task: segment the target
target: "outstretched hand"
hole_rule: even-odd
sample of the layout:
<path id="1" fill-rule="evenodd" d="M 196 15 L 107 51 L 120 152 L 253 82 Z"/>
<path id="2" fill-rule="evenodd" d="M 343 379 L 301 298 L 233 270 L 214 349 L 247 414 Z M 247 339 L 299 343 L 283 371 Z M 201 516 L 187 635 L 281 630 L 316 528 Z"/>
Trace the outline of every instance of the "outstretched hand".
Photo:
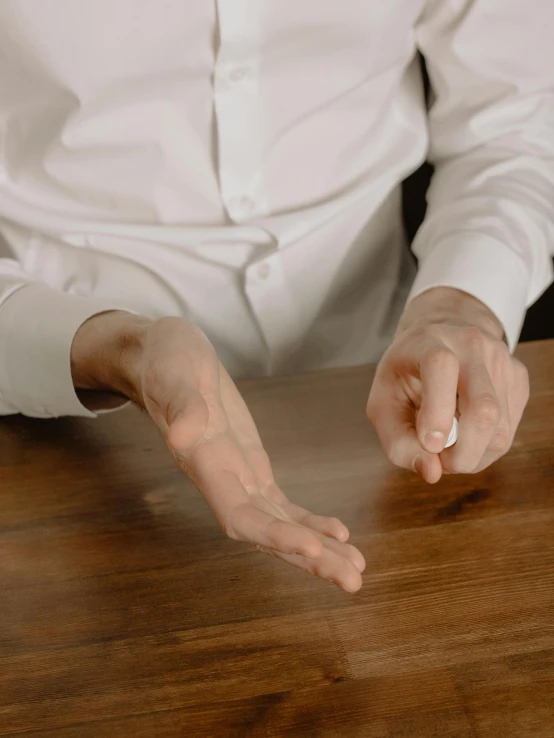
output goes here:
<path id="1" fill-rule="evenodd" d="M 339 520 L 314 514 L 291 502 L 276 484 L 268 457 L 264 449 L 254 422 L 240 393 L 219 360 L 205 335 L 196 327 L 181 318 L 165 318 L 155 322 L 143 324 L 140 334 L 139 349 L 135 348 L 121 361 L 125 378 L 123 391 L 146 409 L 161 432 L 178 465 L 203 494 L 224 531 L 230 538 L 247 542 L 297 567 L 336 584 L 346 591 L 354 592 L 360 589 L 365 562 L 361 553 L 348 543 L 349 531 Z"/>

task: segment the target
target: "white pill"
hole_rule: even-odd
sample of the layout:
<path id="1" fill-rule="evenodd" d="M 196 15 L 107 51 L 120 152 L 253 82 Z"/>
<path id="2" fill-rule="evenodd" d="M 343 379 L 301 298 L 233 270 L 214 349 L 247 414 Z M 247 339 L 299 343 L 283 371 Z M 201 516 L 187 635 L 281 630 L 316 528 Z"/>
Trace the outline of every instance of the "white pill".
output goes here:
<path id="1" fill-rule="evenodd" d="M 454 417 L 452 426 L 445 448 L 449 448 L 456 443 L 458 436 L 458 421 L 456 417 Z"/>

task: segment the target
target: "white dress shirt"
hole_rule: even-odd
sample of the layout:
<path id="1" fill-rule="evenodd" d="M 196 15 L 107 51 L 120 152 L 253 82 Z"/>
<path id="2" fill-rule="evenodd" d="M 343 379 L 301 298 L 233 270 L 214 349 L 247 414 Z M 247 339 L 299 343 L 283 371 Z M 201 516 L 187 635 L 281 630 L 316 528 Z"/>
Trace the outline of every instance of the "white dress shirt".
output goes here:
<path id="1" fill-rule="evenodd" d="M 174 0 L 0 0 L 0 303 L 0 414 L 20 412 L 34 416 L 89 415 L 72 388 L 69 360 L 71 343 L 78 326 L 97 312 L 118 307 L 150 316 L 182 315 L 199 325 L 210 338 L 224 364 L 235 377 L 356 364 L 377 360 L 387 345 L 405 299 L 440 284 L 462 289 L 486 303 L 502 322 L 512 348 L 517 340 L 525 310 L 550 282 L 554 228 L 554 3 L 546 0 Z M 416 282 L 401 223 L 399 183 L 429 155 L 436 167 L 427 216 L 413 247 L 420 262 Z M 432 109 L 427 115 L 416 54 L 419 48 L 426 58 L 434 92 Z"/>

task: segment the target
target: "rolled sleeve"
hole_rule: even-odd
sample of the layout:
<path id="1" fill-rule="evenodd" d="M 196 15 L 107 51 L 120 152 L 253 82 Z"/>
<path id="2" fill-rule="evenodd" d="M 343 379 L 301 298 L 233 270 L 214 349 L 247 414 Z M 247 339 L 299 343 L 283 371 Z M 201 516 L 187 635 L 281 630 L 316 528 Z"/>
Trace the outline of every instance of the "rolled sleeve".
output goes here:
<path id="1" fill-rule="evenodd" d="M 20 413 L 31 417 L 44 418 L 67 416 L 96 417 L 96 414 L 87 409 L 80 401 L 73 386 L 70 361 L 71 346 L 75 335 L 82 324 L 95 315 L 106 311 L 124 309 L 115 302 L 73 295 L 51 289 L 45 285 L 32 283 L 23 285 L 9 296 L 0 306 L 0 410 L 3 414 Z"/>

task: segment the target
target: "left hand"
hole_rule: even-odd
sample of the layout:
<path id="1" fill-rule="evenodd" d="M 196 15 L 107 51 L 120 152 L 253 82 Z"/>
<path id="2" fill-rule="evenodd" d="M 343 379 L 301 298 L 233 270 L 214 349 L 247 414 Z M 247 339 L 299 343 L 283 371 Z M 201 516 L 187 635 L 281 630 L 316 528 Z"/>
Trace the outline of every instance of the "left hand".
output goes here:
<path id="1" fill-rule="evenodd" d="M 503 338 L 503 329 L 494 315 L 479 301 L 467 294 L 451 288 L 434 288 L 414 299 L 405 310 L 393 343 L 380 362 L 368 400 L 367 413 L 391 462 L 400 467 L 414 470 L 427 482 L 436 483 L 444 473 L 476 473 L 486 468 L 509 450 L 529 396 L 529 383 L 527 371 L 523 364 L 511 356 Z M 444 450 L 455 414 L 459 417 L 458 442 L 451 448 Z"/>

